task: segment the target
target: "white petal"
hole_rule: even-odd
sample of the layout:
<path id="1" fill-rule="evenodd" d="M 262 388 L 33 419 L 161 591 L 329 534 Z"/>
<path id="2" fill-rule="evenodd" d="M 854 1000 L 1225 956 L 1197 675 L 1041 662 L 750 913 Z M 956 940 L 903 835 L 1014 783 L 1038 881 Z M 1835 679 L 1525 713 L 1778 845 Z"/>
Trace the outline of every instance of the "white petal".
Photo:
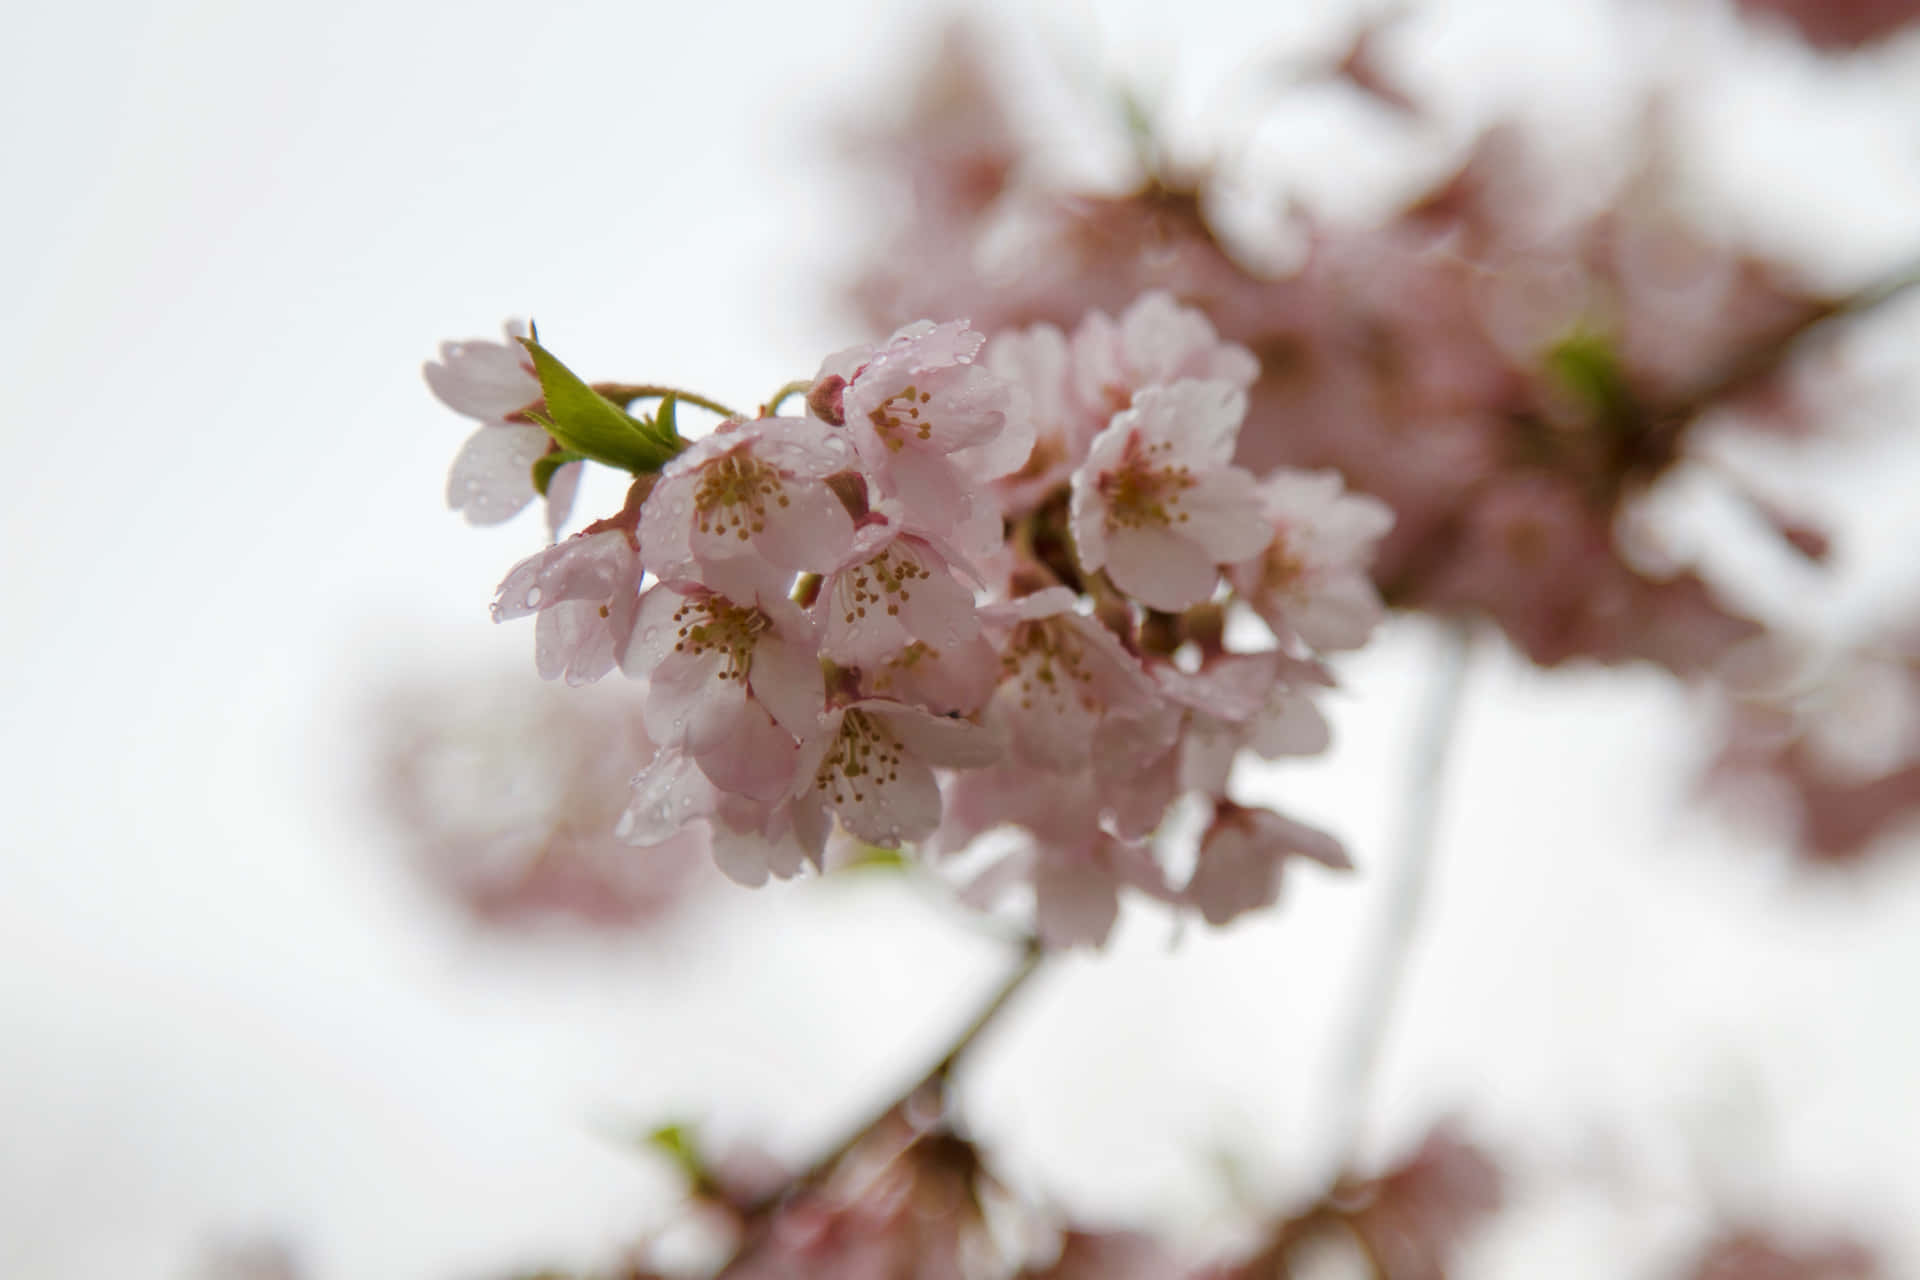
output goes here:
<path id="1" fill-rule="evenodd" d="M 536 621 L 535 642 L 536 668 L 543 679 L 556 679 L 564 674 L 567 684 L 577 686 L 595 682 L 612 670 L 615 664 L 612 634 L 597 602 L 569 601 L 541 611 Z"/>
<path id="2" fill-rule="evenodd" d="M 476 526 L 502 523 L 523 509 L 535 496 L 531 476 L 531 465 L 548 450 L 548 438 L 540 427 L 502 424 L 481 427 L 465 442 L 450 470 L 447 486 L 447 504 Z"/>
<path id="3" fill-rule="evenodd" d="M 662 584 L 657 583 L 640 594 L 637 615 L 631 638 L 618 658 L 622 670 L 631 677 L 644 678 L 672 653 L 679 634 L 679 626 L 672 617 L 689 597 Z"/>
<path id="4" fill-rule="evenodd" d="M 498 421 L 541 399 L 541 386 L 526 365 L 527 354 L 517 344 L 477 341 L 442 343 L 439 361 L 426 363 L 422 372 L 435 395 L 456 412 L 484 421 Z"/>
<path id="5" fill-rule="evenodd" d="M 549 479 L 546 497 L 549 532 L 553 541 L 558 542 L 570 516 L 585 467 L 584 461 L 564 465 L 555 470 Z"/>
<path id="6" fill-rule="evenodd" d="M 704 818 L 713 811 L 716 791 L 694 762 L 680 750 L 663 748 L 633 779 L 630 802 L 617 827 L 616 836 L 629 843 L 642 846 L 655 845 L 677 834 L 688 822 Z"/>

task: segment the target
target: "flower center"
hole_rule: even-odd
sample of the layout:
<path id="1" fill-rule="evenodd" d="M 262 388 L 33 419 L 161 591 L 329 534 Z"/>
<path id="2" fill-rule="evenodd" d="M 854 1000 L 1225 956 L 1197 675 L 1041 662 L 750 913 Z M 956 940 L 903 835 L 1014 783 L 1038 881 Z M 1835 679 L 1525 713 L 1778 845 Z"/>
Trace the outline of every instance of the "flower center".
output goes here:
<path id="1" fill-rule="evenodd" d="M 765 530 L 765 516 L 769 497 L 780 507 L 790 505 L 779 470 L 745 452 L 730 453 L 703 468 L 694 496 L 696 527 L 703 533 L 717 532 L 723 537 L 730 531 L 741 541 Z"/>
<path id="2" fill-rule="evenodd" d="M 896 780 L 905 748 L 878 723 L 858 709 L 844 712 L 838 734 L 816 773 L 814 786 L 836 805 L 866 800 L 866 787 L 876 787 Z"/>
<path id="3" fill-rule="evenodd" d="M 915 554 L 896 543 L 873 559 L 843 573 L 836 583 L 835 599 L 842 611 L 844 622 L 850 624 L 868 615 L 868 606 L 883 607 L 888 615 L 897 617 L 902 603 L 911 598 L 911 583 L 932 578 L 932 571 Z"/>
<path id="4" fill-rule="evenodd" d="M 687 598 L 675 612 L 672 620 L 679 630 L 674 651 L 696 656 L 718 651 L 726 657 L 726 664 L 716 677 L 722 680 L 746 681 L 751 669 L 753 650 L 761 636 L 772 627 L 771 620 L 757 608 L 743 607 L 717 595 Z"/>
<path id="5" fill-rule="evenodd" d="M 877 435 L 889 450 L 896 452 L 905 446 L 905 433 L 911 432 L 924 442 L 931 438 L 931 423 L 921 418 L 921 407 L 930 401 L 930 393 L 920 392 L 910 383 L 869 412 L 869 418 Z"/>
<path id="6" fill-rule="evenodd" d="M 1099 489 L 1107 508 L 1108 527 L 1165 527 L 1172 523 L 1188 521 L 1188 513 L 1179 509 L 1178 497 L 1196 484 L 1189 468 L 1182 464 L 1169 465 L 1162 459 L 1173 450 L 1171 442 L 1142 444 L 1137 437 L 1130 439 L 1118 466 L 1100 476 Z"/>
<path id="7" fill-rule="evenodd" d="M 1031 710 L 1035 693 L 1048 698 L 1077 697 L 1086 710 L 1097 710 L 1098 704 L 1090 689 L 1094 676 L 1084 661 L 1084 642 L 1068 627 L 1059 625 L 1049 619 L 1028 620 L 1016 627 L 1001 661 L 1003 678 L 1013 683 L 1019 692 L 1021 709 Z"/>

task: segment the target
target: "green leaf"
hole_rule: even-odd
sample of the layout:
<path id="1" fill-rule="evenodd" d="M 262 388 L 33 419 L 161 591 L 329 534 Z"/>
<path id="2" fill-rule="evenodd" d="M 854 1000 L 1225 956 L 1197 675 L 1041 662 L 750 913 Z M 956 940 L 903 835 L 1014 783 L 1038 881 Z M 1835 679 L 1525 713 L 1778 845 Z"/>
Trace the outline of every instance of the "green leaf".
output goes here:
<path id="1" fill-rule="evenodd" d="M 676 409 L 677 397 L 670 392 L 661 399 L 653 421 L 656 431 L 665 439 L 672 440 L 678 438 L 676 419 Z"/>
<path id="2" fill-rule="evenodd" d="M 635 474 L 655 472 L 681 448 L 677 439 L 670 442 L 649 426 L 591 388 L 535 340 L 523 337 L 520 341 L 532 357 L 545 401 L 545 410 L 527 415 L 544 427 L 563 449 L 577 456 L 619 467 Z"/>
<path id="3" fill-rule="evenodd" d="M 547 496 L 552 477 L 559 468 L 573 462 L 586 460 L 584 455 L 561 449 L 544 455 L 534 462 L 531 469 L 533 485 L 537 493 L 543 498 Z"/>
<path id="4" fill-rule="evenodd" d="M 646 1137 L 647 1145 L 662 1153 L 692 1184 L 702 1183 L 706 1176 L 705 1166 L 699 1155 L 691 1126 L 679 1124 L 668 1124 L 651 1131 Z"/>

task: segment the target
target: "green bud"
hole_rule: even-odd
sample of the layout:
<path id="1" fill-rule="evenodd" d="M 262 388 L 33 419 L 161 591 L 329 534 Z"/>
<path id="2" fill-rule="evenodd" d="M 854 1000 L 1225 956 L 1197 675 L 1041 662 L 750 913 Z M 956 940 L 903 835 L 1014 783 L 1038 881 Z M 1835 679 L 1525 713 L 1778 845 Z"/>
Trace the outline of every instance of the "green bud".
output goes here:
<path id="1" fill-rule="evenodd" d="M 686 445 L 671 430 L 671 414 L 664 434 L 657 424 L 637 419 L 583 381 L 535 340 L 523 337 L 519 340 L 532 357 L 545 401 L 544 412 L 529 413 L 567 453 L 640 474 L 655 472 Z"/>

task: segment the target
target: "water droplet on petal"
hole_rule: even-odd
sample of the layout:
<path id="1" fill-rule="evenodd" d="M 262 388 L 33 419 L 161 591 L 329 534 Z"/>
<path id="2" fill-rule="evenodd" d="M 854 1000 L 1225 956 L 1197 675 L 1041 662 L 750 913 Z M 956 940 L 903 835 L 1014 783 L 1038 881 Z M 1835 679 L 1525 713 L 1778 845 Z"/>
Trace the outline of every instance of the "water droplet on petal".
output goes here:
<path id="1" fill-rule="evenodd" d="M 541 587 L 535 585 L 528 589 L 525 596 L 525 605 L 529 608 L 537 608 L 542 600 L 543 594 Z"/>

